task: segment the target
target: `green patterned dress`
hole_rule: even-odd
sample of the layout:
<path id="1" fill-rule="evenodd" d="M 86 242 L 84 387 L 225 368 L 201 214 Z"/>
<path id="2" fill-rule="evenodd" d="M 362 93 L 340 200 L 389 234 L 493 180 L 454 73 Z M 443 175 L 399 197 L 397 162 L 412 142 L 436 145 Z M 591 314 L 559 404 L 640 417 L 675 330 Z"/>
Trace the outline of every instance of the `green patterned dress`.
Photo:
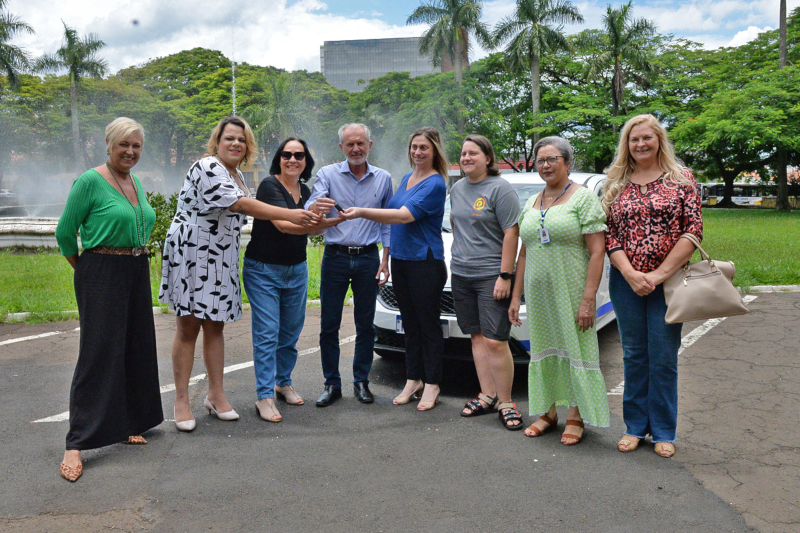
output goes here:
<path id="1" fill-rule="evenodd" d="M 578 406 L 583 420 L 590 426 L 609 427 L 609 410 L 605 382 L 599 366 L 599 350 L 595 326 L 582 333 L 575 321 L 585 288 L 589 256 L 583 235 L 604 231 L 606 218 L 597 197 L 585 187 L 579 187 L 565 204 L 551 207 L 546 213 L 545 224 L 549 231 L 550 244 L 541 244 L 538 230 L 541 218 L 535 196 L 529 199 L 520 216 L 520 236 L 527 249 L 525 273 L 525 298 L 531 343 L 531 361 L 529 367 L 529 410 L 532 417 L 545 414 L 553 403 L 559 406 Z"/>

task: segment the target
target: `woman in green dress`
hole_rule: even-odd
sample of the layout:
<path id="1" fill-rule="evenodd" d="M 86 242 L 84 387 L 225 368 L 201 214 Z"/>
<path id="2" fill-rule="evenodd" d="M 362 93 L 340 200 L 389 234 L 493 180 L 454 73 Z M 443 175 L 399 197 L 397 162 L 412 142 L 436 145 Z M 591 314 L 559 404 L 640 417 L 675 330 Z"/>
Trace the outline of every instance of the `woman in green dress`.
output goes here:
<path id="1" fill-rule="evenodd" d="M 595 326 L 595 300 L 603 269 L 605 216 L 598 198 L 591 191 L 571 181 L 569 175 L 574 156 L 569 142 L 559 137 L 545 137 L 534 146 L 534 156 L 539 174 L 546 183 L 544 190 L 527 202 L 520 216 L 519 223 L 522 244 L 518 260 L 509 316 L 513 324 L 521 325 L 519 314 L 522 290 L 524 286 L 531 343 L 531 361 L 529 367 L 529 411 L 532 416 L 540 416 L 524 433 L 530 437 L 537 437 L 554 428 L 558 420 L 556 406 L 569 407 L 565 430 L 560 441 L 566 445 L 574 445 L 582 441 L 584 424 L 606 428 L 609 424 L 609 411 L 605 383 L 599 367 L 599 352 Z"/>

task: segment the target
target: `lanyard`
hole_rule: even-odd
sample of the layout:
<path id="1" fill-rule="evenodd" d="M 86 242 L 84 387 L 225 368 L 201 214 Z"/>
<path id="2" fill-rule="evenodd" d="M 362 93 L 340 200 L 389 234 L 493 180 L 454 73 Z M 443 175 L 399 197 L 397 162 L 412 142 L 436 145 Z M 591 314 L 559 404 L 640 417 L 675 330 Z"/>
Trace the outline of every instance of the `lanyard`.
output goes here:
<path id="1" fill-rule="evenodd" d="M 570 179 L 570 183 L 567 186 L 558 196 L 554 201 L 546 210 L 542 210 L 543 206 L 544 196 L 545 193 L 543 189 L 540 199 L 540 206 L 541 226 L 542 228 L 546 227 L 544 225 L 546 214 L 549 210 L 566 192 L 570 187 L 572 183 Z"/>

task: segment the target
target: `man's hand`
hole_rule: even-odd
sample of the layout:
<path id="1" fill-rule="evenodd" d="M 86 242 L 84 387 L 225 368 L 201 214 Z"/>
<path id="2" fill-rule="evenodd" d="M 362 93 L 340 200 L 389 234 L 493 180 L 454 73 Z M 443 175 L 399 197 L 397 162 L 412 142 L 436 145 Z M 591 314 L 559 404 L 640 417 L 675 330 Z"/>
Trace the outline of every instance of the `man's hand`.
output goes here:
<path id="1" fill-rule="evenodd" d="M 312 211 L 323 216 L 326 215 L 335 209 L 335 204 L 336 202 L 332 199 L 323 197 L 318 199 L 308 208 Z"/>

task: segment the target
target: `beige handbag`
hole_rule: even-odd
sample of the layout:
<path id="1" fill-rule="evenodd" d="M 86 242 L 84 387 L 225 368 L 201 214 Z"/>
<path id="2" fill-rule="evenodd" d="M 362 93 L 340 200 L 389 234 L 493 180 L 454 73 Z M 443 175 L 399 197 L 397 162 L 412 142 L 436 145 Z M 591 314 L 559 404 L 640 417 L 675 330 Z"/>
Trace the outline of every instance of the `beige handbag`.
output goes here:
<path id="1" fill-rule="evenodd" d="M 694 235 L 686 233 L 680 237 L 691 241 L 700 252 L 703 260 L 692 263 L 687 263 L 664 282 L 664 291 L 667 308 L 665 321 L 669 324 L 746 314 L 750 311 L 744 304 L 741 296 L 732 283 L 736 270 L 733 262 L 713 261 L 703 249 L 698 239 Z"/>

